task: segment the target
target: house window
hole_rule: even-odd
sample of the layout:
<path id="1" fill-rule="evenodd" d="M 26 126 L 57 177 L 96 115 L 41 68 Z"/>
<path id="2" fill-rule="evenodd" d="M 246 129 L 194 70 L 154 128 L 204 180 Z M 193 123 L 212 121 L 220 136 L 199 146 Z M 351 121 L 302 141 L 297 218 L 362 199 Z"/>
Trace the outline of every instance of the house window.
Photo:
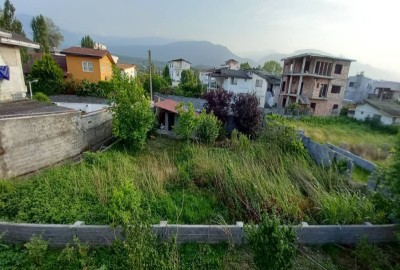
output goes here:
<path id="1" fill-rule="evenodd" d="M 331 93 L 335 94 L 339 94 L 340 93 L 341 87 L 336 85 L 333 85 L 331 91 Z"/>
<path id="2" fill-rule="evenodd" d="M 82 63 L 83 71 L 86 72 L 93 72 L 94 68 L 93 70 L 93 62 L 87 61 L 83 61 Z"/>
<path id="3" fill-rule="evenodd" d="M 105 71 L 106 65 L 107 64 L 103 63 L 101 65 L 101 72 L 104 73 Z"/>
<path id="4" fill-rule="evenodd" d="M 312 103 L 311 102 L 310 107 L 313 111 L 314 113 L 316 108 L 316 103 Z"/>
<path id="5" fill-rule="evenodd" d="M 231 85 L 237 85 L 237 78 L 233 78 L 232 76 L 231 81 Z"/>
<path id="6" fill-rule="evenodd" d="M 339 64 L 337 64 L 335 65 L 335 69 L 334 73 L 337 74 L 341 74 L 342 72 L 342 68 L 343 66 Z"/>
<path id="7" fill-rule="evenodd" d="M 332 114 L 338 114 L 338 104 L 334 104 L 332 108 Z"/>
<path id="8" fill-rule="evenodd" d="M 256 83 L 256 85 L 254 86 L 258 87 L 262 87 L 263 81 L 262 80 L 258 80 L 257 78 Z"/>
<path id="9" fill-rule="evenodd" d="M 354 82 L 350 82 L 349 85 L 349 87 L 354 87 L 355 82 L 354 84 Z"/>
<path id="10" fill-rule="evenodd" d="M 179 71 L 176 71 L 176 76 L 179 77 L 180 75 Z"/>
<path id="11" fill-rule="evenodd" d="M 327 96 L 328 85 L 326 84 L 321 84 L 320 92 L 319 93 L 319 97 L 322 98 L 326 98 Z"/>

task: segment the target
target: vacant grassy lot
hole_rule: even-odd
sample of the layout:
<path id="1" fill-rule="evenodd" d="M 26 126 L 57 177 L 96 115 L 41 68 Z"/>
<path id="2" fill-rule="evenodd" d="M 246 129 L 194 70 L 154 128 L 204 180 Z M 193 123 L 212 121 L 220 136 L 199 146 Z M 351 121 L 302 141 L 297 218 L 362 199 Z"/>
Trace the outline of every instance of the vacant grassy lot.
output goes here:
<path id="1" fill-rule="evenodd" d="M 337 224 L 361 223 L 368 220 L 374 223 L 386 222 L 386 214 L 376 207 L 372 199 L 362 193 L 352 190 L 347 184 L 346 176 L 340 174 L 334 167 L 323 168 L 316 164 L 307 156 L 285 152 L 273 144 L 243 141 L 238 144 L 218 148 L 194 144 L 187 144 L 158 137 L 150 141 L 146 149 L 135 154 L 120 147 L 104 153 L 89 153 L 81 163 L 52 168 L 44 171 L 23 181 L 0 181 L 0 219 L 24 222 L 49 223 L 72 223 L 77 220 L 83 220 L 88 224 L 110 224 L 110 202 L 115 194 L 123 193 L 127 182 L 133 185 L 137 191 L 134 196 L 140 196 L 141 207 L 150 211 L 151 223 L 157 223 L 161 220 L 167 220 L 171 223 L 232 223 L 236 221 L 258 222 L 261 213 L 274 211 L 287 222 L 295 222 L 306 221 L 310 223 Z"/>
<path id="2" fill-rule="evenodd" d="M 329 142 L 344 148 L 368 160 L 379 163 L 384 162 L 388 155 L 391 147 L 394 145 L 395 141 L 396 133 L 393 129 L 374 127 L 374 126 L 345 117 L 304 117 L 300 119 L 291 121 L 300 129 L 304 129 L 306 135 L 321 143 Z"/>

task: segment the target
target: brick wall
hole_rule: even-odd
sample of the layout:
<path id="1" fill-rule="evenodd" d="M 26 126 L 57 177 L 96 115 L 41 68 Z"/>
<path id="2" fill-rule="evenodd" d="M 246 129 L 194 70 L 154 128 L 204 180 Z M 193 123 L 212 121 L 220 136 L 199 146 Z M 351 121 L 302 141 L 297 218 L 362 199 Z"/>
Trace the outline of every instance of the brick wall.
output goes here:
<path id="1" fill-rule="evenodd" d="M 72 112 L 57 114 L 0 119 L 0 178 L 9 178 L 29 173 L 75 156 L 109 138 L 112 136 L 111 121 L 111 115 L 105 111 L 102 111 L 81 117 L 81 112 Z"/>

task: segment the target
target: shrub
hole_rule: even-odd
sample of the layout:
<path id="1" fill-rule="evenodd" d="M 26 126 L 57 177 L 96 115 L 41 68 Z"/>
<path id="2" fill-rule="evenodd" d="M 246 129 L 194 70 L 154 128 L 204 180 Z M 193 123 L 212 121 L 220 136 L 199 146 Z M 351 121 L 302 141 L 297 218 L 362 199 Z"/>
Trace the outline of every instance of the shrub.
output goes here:
<path id="1" fill-rule="evenodd" d="M 48 95 L 50 95 L 62 92 L 63 88 L 63 76 L 64 74 L 62 70 L 54 60 L 49 54 L 43 54 L 41 58 L 35 61 L 32 66 L 32 70 L 29 79 L 37 79 L 38 82 L 32 84 L 32 88 L 33 92 L 42 92 Z"/>
<path id="2" fill-rule="evenodd" d="M 42 236 L 33 235 L 28 243 L 25 244 L 26 249 L 27 249 L 29 261 L 38 267 L 40 267 L 43 263 L 45 259 L 45 255 L 48 248 L 48 243 L 44 240 L 43 240 Z"/>
<path id="3" fill-rule="evenodd" d="M 213 144 L 218 137 L 221 126 L 221 123 L 216 116 L 215 117 L 213 113 L 208 114 L 203 110 L 198 120 L 198 124 L 196 133 L 199 138 L 201 142 L 208 144 Z"/>
<path id="4" fill-rule="evenodd" d="M 356 263 L 360 264 L 363 268 L 361 269 L 392 269 L 390 262 L 387 255 L 383 251 L 383 250 L 375 245 L 368 243 L 366 238 L 362 238 L 356 245 L 356 249 L 352 252 L 356 259 Z"/>
<path id="5" fill-rule="evenodd" d="M 346 107 L 343 106 L 340 111 L 339 115 L 345 117 L 347 117 L 349 110 L 349 109 L 350 108 Z"/>
<path id="6" fill-rule="evenodd" d="M 131 148 L 142 148 L 146 141 L 147 135 L 151 130 L 155 121 L 155 115 L 150 109 L 150 101 L 145 97 L 143 88 L 141 86 L 137 81 L 122 76 L 120 72 L 115 71 L 111 83 L 115 92 L 113 97 L 114 105 L 111 109 L 113 113 L 113 132 L 116 137 L 121 139 L 128 143 Z"/>
<path id="7" fill-rule="evenodd" d="M 265 127 L 260 136 L 260 140 L 274 144 L 286 152 L 297 153 L 305 154 L 305 149 L 300 137 L 297 131 L 296 126 L 292 124 L 283 117 L 276 114 L 268 115 L 267 114 Z"/>
<path id="8" fill-rule="evenodd" d="M 280 221 L 276 216 L 272 215 L 271 217 L 263 216 L 261 222 L 258 226 L 258 228 L 254 226 L 248 228 L 248 240 L 254 254 L 254 262 L 259 269 L 269 269 L 278 270 L 291 268 L 296 254 L 296 249 L 294 244 L 295 238 L 295 233 L 291 227 L 282 225 Z"/>
<path id="9" fill-rule="evenodd" d="M 99 81 L 98 83 L 94 83 L 90 82 L 87 80 L 82 80 L 78 85 L 77 93 L 75 93 L 79 96 L 89 96 L 103 98 L 108 98 L 113 90 L 113 86 L 111 82 L 103 81 Z"/>
<path id="10" fill-rule="evenodd" d="M 80 90 L 81 84 L 81 82 L 77 80 L 72 78 L 71 76 L 64 81 L 64 94 L 77 95 L 79 90 Z"/>
<path id="11" fill-rule="evenodd" d="M 209 113 L 213 112 L 214 115 L 224 124 L 227 122 L 230 106 L 231 99 L 233 94 L 223 89 L 219 89 L 215 90 L 209 91 L 204 94 L 204 97 L 206 100 L 205 108 L 207 113 Z"/>
<path id="12" fill-rule="evenodd" d="M 181 74 L 181 82 L 179 85 L 179 91 L 181 95 L 188 97 L 200 97 L 202 93 L 202 87 L 200 82 L 192 70 L 183 70 Z"/>
<path id="13" fill-rule="evenodd" d="M 41 92 L 37 92 L 33 95 L 33 99 L 39 101 L 47 103 L 51 103 L 51 101 L 49 97 L 43 93 Z"/>
<path id="14" fill-rule="evenodd" d="M 234 114 L 235 118 L 235 122 L 237 126 L 239 131 L 252 137 L 256 137 L 256 136 L 261 129 L 262 121 L 262 114 L 258 107 L 258 98 L 253 94 L 239 94 L 235 102 L 232 106 L 232 110 Z"/>
<path id="15" fill-rule="evenodd" d="M 183 139 L 188 140 L 191 138 L 196 130 L 198 120 L 192 103 L 188 103 L 188 105 L 186 109 L 183 103 L 181 103 L 177 109 L 179 114 L 179 121 L 177 125 L 173 127 L 173 131 L 177 134 L 181 136 Z"/>

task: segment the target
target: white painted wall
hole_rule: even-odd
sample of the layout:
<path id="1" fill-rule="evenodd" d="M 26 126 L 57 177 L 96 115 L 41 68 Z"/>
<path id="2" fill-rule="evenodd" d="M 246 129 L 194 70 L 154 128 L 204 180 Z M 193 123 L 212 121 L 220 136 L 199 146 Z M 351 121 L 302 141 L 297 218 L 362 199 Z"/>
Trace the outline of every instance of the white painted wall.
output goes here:
<path id="1" fill-rule="evenodd" d="M 201 84 L 206 85 L 208 85 L 209 80 L 208 76 L 210 73 L 211 72 L 204 71 L 200 71 L 199 74 L 199 79 L 201 83 Z"/>
<path id="2" fill-rule="evenodd" d="M 0 101 L 4 101 L 27 97 L 26 96 L 27 88 L 25 84 L 22 67 L 19 47 L 0 45 L 0 65 L 5 65 L 9 66 L 10 70 L 10 80 L 0 80 Z"/>
<path id="3" fill-rule="evenodd" d="M 122 74 L 131 78 L 135 78 L 137 75 L 137 71 L 135 66 L 134 66 L 130 68 L 126 68 L 122 70 L 121 69 L 121 74 Z"/>
<path id="4" fill-rule="evenodd" d="M 395 123 L 400 123 L 400 118 L 396 118 L 387 116 L 387 115 L 382 113 L 378 110 L 372 106 L 366 103 L 361 105 L 357 105 L 354 116 L 357 120 L 365 120 L 368 116 L 372 119 L 374 115 L 381 115 L 381 123 L 387 125 L 389 125 Z"/>
<path id="5" fill-rule="evenodd" d="M 109 107 L 109 105 L 105 104 L 98 104 L 80 103 L 75 103 L 59 102 L 55 102 L 53 103 L 59 106 L 72 109 L 83 112 L 88 113 L 101 110 Z"/>
<path id="6" fill-rule="evenodd" d="M 172 79 L 173 84 L 177 82 L 179 83 L 181 79 L 181 74 L 183 70 L 190 70 L 190 65 L 188 62 L 182 61 L 172 61 L 168 63 L 168 64 L 170 75 L 171 81 Z"/>

